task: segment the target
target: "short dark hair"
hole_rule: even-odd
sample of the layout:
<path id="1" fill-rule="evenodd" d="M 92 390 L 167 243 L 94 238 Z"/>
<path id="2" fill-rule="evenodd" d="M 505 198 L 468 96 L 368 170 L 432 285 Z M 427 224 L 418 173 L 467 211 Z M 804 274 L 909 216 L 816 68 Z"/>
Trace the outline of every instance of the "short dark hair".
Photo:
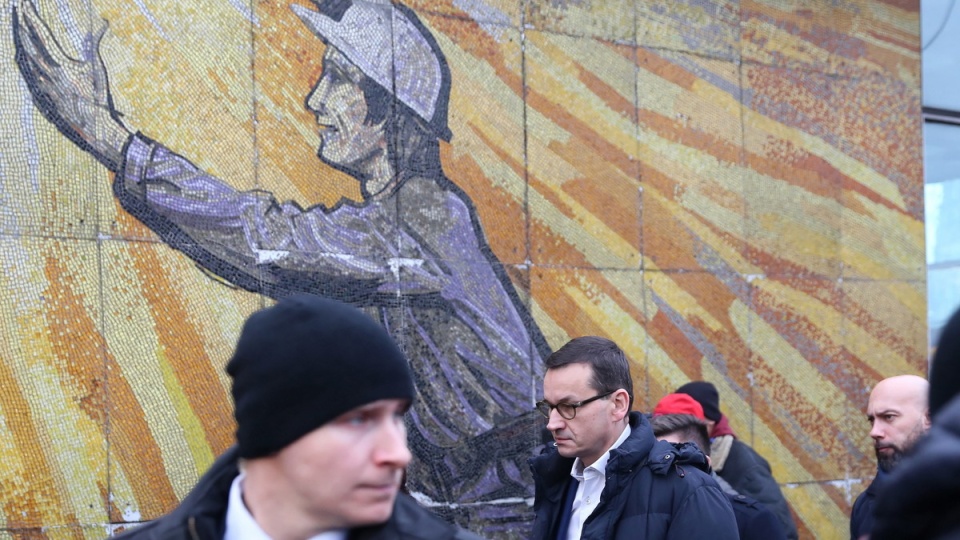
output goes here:
<path id="1" fill-rule="evenodd" d="M 628 393 L 630 409 L 632 409 L 634 399 L 632 378 L 628 361 L 624 353 L 616 343 L 608 339 L 595 336 L 585 336 L 575 338 L 553 353 L 546 359 L 545 363 L 547 370 L 560 368 L 570 364 L 581 363 L 590 365 L 593 373 L 589 386 L 601 394 L 612 392 L 622 388 Z"/>
<path id="2" fill-rule="evenodd" d="M 428 123 L 390 92 L 369 76 L 363 74 L 358 83 L 367 105 L 367 114 L 364 120 L 365 125 L 373 125 L 385 121 L 386 137 L 390 159 L 400 169 L 402 174 L 433 177 L 440 173 L 440 162 L 438 135 L 433 131 Z"/>
<path id="3" fill-rule="evenodd" d="M 655 436 L 659 438 L 671 434 L 676 434 L 685 442 L 691 442 L 697 445 L 705 455 L 710 456 L 710 442 L 706 423 L 695 416 L 686 414 L 667 414 L 654 416 L 650 420 Z"/>

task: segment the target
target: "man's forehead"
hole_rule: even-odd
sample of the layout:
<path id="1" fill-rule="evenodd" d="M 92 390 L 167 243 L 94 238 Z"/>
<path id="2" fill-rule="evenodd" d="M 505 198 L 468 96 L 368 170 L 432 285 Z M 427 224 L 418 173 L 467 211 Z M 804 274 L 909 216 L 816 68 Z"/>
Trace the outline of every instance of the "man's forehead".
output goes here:
<path id="1" fill-rule="evenodd" d="M 868 415 L 873 416 L 888 413 L 921 412 L 925 407 L 925 394 L 917 392 L 913 389 L 894 385 L 878 385 L 870 395 L 867 411 Z"/>
<path id="2" fill-rule="evenodd" d="M 556 399 L 577 398 L 590 388 L 590 379 L 592 375 L 592 369 L 589 364 L 579 363 L 573 363 L 561 367 L 548 369 L 544 378 L 544 396 Z"/>

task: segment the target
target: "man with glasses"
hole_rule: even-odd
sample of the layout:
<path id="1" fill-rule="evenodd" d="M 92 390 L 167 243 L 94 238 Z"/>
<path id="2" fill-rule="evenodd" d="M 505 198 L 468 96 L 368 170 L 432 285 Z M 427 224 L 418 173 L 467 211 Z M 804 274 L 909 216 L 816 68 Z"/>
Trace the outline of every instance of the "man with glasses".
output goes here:
<path id="1" fill-rule="evenodd" d="M 536 407 L 548 420 L 547 427 L 555 441 L 543 454 L 530 460 L 535 482 L 535 516 L 533 539 L 554 540 L 643 538 L 648 539 L 708 538 L 722 540 L 738 538 L 736 521 L 730 504 L 717 484 L 709 477 L 707 460 L 701 452 L 682 452 L 668 442 L 657 441 L 648 422 L 642 414 L 630 411 L 633 401 L 633 385 L 628 362 L 622 350 L 612 341 L 598 337 L 580 337 L 571 341 L 547 358 L 543 388 L 544 397 Z"/>

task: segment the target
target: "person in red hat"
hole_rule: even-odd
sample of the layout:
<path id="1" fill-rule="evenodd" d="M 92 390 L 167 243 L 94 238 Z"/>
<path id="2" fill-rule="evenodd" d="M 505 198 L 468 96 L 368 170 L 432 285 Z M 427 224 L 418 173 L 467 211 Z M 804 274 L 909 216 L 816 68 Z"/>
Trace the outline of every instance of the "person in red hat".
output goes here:
<path id="1" fill-rule="evenodd" d="M 654 408 L 652 415 L 657 416 L 671 414 L 680 414 L 691 415 L 704 422 L 705 426 L 705 415 L 702 407 L 697 401 L 687 394 L 677 393 L 673 393 L 666 396 L 659 401 Z"/>
<path id="2" fill-rule="evenodd" d="M 673 393 L 664 397 L 654 407 L 650 422 L 657 439 L 675 444 L 680 448 L 684 446 L 693 445 L 705 455 L 710 464 L 710 445 L 706 421 L 702 406 L 687 394 Z M 785 540 L 786 533 L 775 513 L 762 503 L 751 497 L 739 493 L 728 483 L 711 470 L 710 474 L 719 485 L 730 502 L 736 519 L 740 540 Z"/>
<path id="3" fill-rule="evenodd" d="M 719 477 L 724 479 L 739 492 L 752 497 L 765 504 L 777 515 L 787 532 L 787 537 L 791 540 L 798 539 L 797 529 L 788 505 L 773 474 L 769 462 L 750 446 L 737 438 L 728 421 L 727 417 L 720 412 L 718 389 L 711 383 L 705 381 L 693 381 L 678 388 L 675 392 L 689 395 L 702 406 L 711 440 L 711 452 L 713 459 L 713 467 Z"/>

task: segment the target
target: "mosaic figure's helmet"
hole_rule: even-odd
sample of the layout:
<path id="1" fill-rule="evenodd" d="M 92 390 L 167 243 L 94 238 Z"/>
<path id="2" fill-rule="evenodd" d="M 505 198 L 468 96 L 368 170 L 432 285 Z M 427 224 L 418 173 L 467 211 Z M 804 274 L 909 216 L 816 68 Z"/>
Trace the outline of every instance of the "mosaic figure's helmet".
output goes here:
<path id="1" fill-rule="evenodd" d="M 435 39 L 409 8 L 386 0 L 313 0 L 319 12 L 294 3 L 291 8 L 312 32 L 344 55 L 366 75 L 384 88 L 422 119 L 439 138 L 449 141 L 452 136 L 446 120 L 450 88 L 450 75 L 446 60 Z"/>

